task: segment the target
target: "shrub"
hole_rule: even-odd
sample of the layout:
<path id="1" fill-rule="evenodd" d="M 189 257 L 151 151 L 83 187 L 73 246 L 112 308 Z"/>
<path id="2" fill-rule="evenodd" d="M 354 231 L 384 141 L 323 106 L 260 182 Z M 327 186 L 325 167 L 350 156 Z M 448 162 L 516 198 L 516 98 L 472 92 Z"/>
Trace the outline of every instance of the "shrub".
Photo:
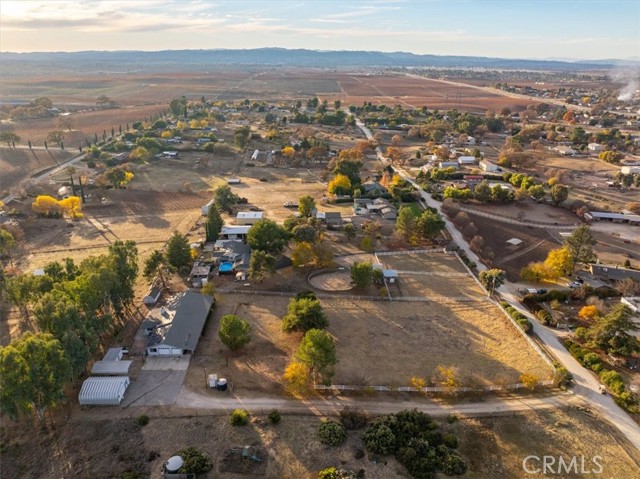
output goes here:
<path id="1" fill-rule="evenodd" d="M 281 421 L 281 416 L 280 412 L 276 409 L 275 409 L 270 412 L 268 416 L 268 420 L 270 424 L 275 425 L 279 424 Z"/>
<path id="2" fill-rule="evenodd" d="M 190 447 L 179 451 L 178 455 L 185 461 L 183 465 L 179 470 L 180 473 L 202 474 L 212 469 L 213 465 L 211 460 L 207 454 L 202 452 L 195 448 Z"/>
<path id="3" fill-rule="evenodd" d="M 247 411 L 243 409 L 235 409 L 230 416 L 230 424 L 233 426 L 243 426 L 247 424 L 249 415 Z"/>
<path id="4" fill-rule="evenodd" d="M 446 419 L 449 424 L 451 424 L 455 423 L 458 419 L 457 415 L 455 414 L 449 414 Z"/>
<path id="5" fill-rule="evenodd" d="M 600 378 L 604 384 L 605 384 L 617 395 L 621 394 L 626 390 L 625 385 L 622 376 L 618 372 L 614 371 L 605 371 L 600 374 Z"/>
<path id="6" fill-rule="evenodd" d="M 536 312 L 536 316 L 540 322 L 544 325 L 549 325 L 552 321 L 552 315 L 548 311 L 544 309 L 541 309 Z"/>
<path id="7" fill-rule="evenodd" d="M 443 444 L 452 449 L 456 449 L 458 446 L 458 440 L 456 436 L 452 434 L 445 434 L 443 437 Z"/>
<path id="8" fill-rule="evenodd" d="M 563 367 L 557 367 L 554 373 L 553 382 L 554 387 L 564 388 L 568 386 L 571 382 L 573 378 L 571 373 L 567 369 Z"/>
<path id="9" fill-rule="evenodd" d="M 346 439 L 346 428 L 340 423 L 330 420 L 325 420 L 321 422 L 318 431 L 318 435 L 321 443 L 332 446 L 340 446 Z"/>
<path id="10" fill-rule="evenodd" d="M 355 407 L 345 407 L 340 413 L 340 418 L 343 425 L 347 430 L 351 430 L 363 428 L 367 425 L 367 417 L 365 413 Z"/>
<path id="11" fill-rule="evenodd" d="M 146 426 L 149 422 L 149 417 L 146 415 L 141 415 L 138 419 L 138 424 L 141 426 Z"/>

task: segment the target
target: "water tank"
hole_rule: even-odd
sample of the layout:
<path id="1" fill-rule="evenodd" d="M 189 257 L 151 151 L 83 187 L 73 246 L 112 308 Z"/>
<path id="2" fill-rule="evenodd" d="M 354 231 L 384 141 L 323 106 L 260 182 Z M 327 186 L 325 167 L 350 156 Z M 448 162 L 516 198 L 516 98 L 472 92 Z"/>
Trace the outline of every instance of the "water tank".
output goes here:
<path id="1" fill-rule="evenodd" d="M 227 380 L 223 378 L 221 378 L 217 380 L 216 389 L 220 391 L 224 391 L 226 390 L 228 386 L 227 384 Z"/>
<path id="2" fill-rule="evenodd" d="M 176 455 L 177 456 L 173 456 L 167 460 L 165 464 L 165 468 L 166 472 L 171 473 L 175 473 L 183 466 L 184 462 L 184 461 L 181 457 Z"/>

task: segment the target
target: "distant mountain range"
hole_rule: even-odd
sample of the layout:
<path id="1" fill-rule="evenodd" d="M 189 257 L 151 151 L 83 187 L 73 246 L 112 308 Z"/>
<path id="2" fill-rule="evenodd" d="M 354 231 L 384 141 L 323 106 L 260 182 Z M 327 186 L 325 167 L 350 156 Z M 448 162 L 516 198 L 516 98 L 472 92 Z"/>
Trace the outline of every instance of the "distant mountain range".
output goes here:
<path id="1" fill-rule="evenodd" d="M 509 59 L 484 57 L 424 55 L 403 52 L 355 51 L 322 51 L 301 49 L 262 48 L 237 50 L 223 49 L 199 50 L 170 50 L 150 52 L 144 51 L 102 51 L 27 53 L 1 52 L 4 75 L 13 75 L 15 67 L 27 70 L 58 69 L 62 72 L 74 71 L 137 72 L 169 70 L 182 71 L 202 71 L 217 65 L 248 65 L 332 68 L 357 67 L 413 67 L 519 69 L 573 71 L 595 69 L 600 70 L 623 65 L 640 65 L 632 59 L 624 60 L 567 61 L 553 60 Z"/>

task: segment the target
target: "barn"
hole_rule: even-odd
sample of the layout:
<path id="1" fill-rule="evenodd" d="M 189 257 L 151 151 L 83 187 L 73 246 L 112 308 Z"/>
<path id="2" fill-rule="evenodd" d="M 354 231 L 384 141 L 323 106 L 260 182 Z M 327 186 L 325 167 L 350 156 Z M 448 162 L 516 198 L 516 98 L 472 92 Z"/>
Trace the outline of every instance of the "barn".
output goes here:
<path id="1" fill-rule="evenodd" d="M 122 401 L 126 391 L 130 383 L 130 379 L 125 376 L 120 376 L 116 377 L 89 377 L 83 383 L 79 395 L 79 401 L 80 405 L 119 405 Z"/>
<path id="2" fill-rule="evenodd" d="M 211 308 L 214 303 L 213 297 L 197 293 L 193 291 L 187 291 L 182 297 L 171 322 L 164 326 L 169 328 L 158 343 L 148 345 L 146 351 L 149 356 L 177 356 L 194 353 L 202 333 Z M 155 331 L 160 331 L 160 327 Z"/>

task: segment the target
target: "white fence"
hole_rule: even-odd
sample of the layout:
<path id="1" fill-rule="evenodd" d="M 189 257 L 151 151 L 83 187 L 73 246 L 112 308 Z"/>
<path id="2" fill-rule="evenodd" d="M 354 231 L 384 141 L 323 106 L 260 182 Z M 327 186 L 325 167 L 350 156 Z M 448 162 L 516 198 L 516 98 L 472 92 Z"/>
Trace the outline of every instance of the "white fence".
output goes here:
<path id="1" fill-rule="evenodd" d="M 522 389 L 529 387 L 522 383 L 516 383 L 508 385 L 497 385 L 470 387 L 448 388 L 436 386 L 430 386 L 424 387 L 419 390 L 414 387 L 408 386 L 383 386 L 377 385 L 371 386 L 349 385 L 315 385 L 314 388 L 318 390 L 347 391 L 366 391 L 389 392 L 410 392 L 433 393 L 442 393 L 453 394 L 473 392 L 490 392 Z M 538 382 L 538 386 L 545 387 L 554 385 L 552 379 Z"/>

